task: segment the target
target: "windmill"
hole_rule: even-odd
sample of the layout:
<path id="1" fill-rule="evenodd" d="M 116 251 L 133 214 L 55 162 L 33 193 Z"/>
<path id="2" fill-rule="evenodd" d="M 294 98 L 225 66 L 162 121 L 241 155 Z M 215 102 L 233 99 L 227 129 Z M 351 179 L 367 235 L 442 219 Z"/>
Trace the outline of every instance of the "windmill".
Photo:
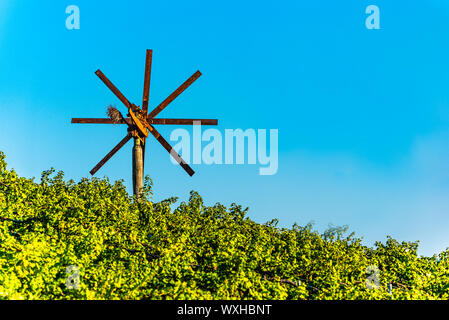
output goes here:
<path id="1" fill-rule="evenodd" d="M 130 102 L 101 71 L 97 70 L 95 73 L 102 81 L 126 107 L 128 113 L 126 119 L 117 108 L 111 107 L 108 108 L 108 112 L 109 118 L 72 118 L 72 123 L 85 124 L 123 124 L 127 126 L 127 134 L 89 173 L 94 176 L 106 162 L 110 159 L 128 142 L 133 138 L 134 144 L 132 155 L 133 185 L 133 194 L 140 197 L 143 184 L 146 140 L 150 134 L 160 143 L 190 176 L 194 175 L 194 171 L 162 136 L 153 125 L 218 125 L 218 120 L 214 119 L 164 119 L 155 117 L 162 111 L 201 76 L 201 72 L 197 71 L 172 93 L 152 111 L 148 113 L 149 109 L 149 99 L 152 59 L 153 50 L 147 50 L 146 55 L 146 60 L 142 106 L 138 106 Z"/>

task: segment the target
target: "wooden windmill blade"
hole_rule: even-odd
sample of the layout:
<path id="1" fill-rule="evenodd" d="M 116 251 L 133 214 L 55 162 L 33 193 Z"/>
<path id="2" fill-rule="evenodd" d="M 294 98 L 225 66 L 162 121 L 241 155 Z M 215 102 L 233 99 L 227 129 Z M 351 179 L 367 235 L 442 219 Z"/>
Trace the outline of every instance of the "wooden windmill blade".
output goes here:
<path id="1" fill-rule="evenodd" d="M 101 71 L 102 70 L 97 70 L 95 73 L 103 82 L 119 99 L 129 110 L 131 108 L 131 104 L 128 100 L 117 88 Z"/>
<path id="2" fill-rule="evenodd" d="M 211 125 L 215 126 L 219 124 L 217 119 L 169 119 L 159 118 L 157 119 L 152 119 L 148 121 L 149 124 L 158 125 L 198 125 L 196 124 L 203 125 Z"/>
<path id="3" fill-rule="evenodd" d="M 200 71 L 197 71 L 179 87 L 158 106 L 148 115 L 147 119 L 149 120 L 155 117 L 173 101 L 192 84 L 202 75 Z"/>
<path id="4" fill-rule="evenodd" d="M 143 136 L 147 137 L 148 135 L 144 129 L 144 126 L 142 125 L 133 111 L 133 107 L 138 110 L 138 107 L 130 103 L 128 100 L 112 82 L 100 71 L 102 70 L 97 70 L 95 74 L 100 78 L 103 82 L 121 101 L 128 109 L 129 115 L 131 117 L 132 121 L 137 128 Z M 130 130 L 134 129 L 131 124 L 127 122 L 128 125 Z M 144 141 L 142 137 L 138 137 L 142 142 Z"/>
<path id="5" fill-rule="evenodd" d="M 71 123 L 74 124 L 127 124 L 131 126 L 132 122 L 130 118 L 125 118 L 121 120 L 117 121 L 113 120 L 109 118 L 72 118 Z"/>
<path id="6" fill-rule="evenodd" d="M 218 119 L 184 119 L 162 118 L 158 118 L 156 119 L 152 119 L 148 121 L 149 124 L 156 125 L 195 125 L 198 123 L 203 126 L 207 125 L 208 126 L 214 126 L 218 125 Z M 131 118 L 125 118 L 121 120 L 115 121 L 109 118 L 72 118 L 71 123 L 74 124 L 132 124 Z"/>
<path id="7" fill-rule="evenodd" d="M 142 110 L 146 116 L 148 113 L 149 99 L 150 85 L 151 79 L 152 59 L 152 55 L 153 51 L 151 50 L 147 50 L 146 59 L 145 69 L 144 84 L 144 89 L 142 106 Z"/>
<path id="8" fill-rule="evenodd" d="M 149 99 L 150 87 L 151 77 L 152 61 L 152 57 L 153 51 L 151 50 L 147 50 L 146 53 L 145 73 L 144 78 L 144 88 L 143 97 L 142 108 L 142 112 L 145 118 L 147 117 L 148 113 Z M 142 161 L 143 165 L 143 170 L 144 172 L 145 164 L 146 141 L 146 138 L 144 138 L 143 141 L 142 149 L 143 159 Z"/>
<path id="9" fill-rule="evenodd" d="M 190 176 L 192 176 L 196 173 L 193 170 L 181 157 L 174 149 L 162 136 L 153 126 L 149 125 L 149 130 L 152 134 L 157 140 L 170 154 Z"/>
<path id="10" fill-rule="evenodd" d="M 95 174 L 106 162 L 112 158 L 112 156 L 116 154 L 132 137 L 132 136 L 129 132 L 126 137 L 119 142 L 100 162 L 90 171 L 91 175 L 95 175 Z"/>

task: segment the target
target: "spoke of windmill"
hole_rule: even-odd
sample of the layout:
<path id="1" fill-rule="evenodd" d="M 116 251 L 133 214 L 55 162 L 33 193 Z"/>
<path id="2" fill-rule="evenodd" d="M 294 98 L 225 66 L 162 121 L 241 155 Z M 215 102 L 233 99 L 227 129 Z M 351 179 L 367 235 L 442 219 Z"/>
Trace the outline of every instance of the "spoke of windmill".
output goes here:
<path id="1" fill-rule="evenodd" d="M 145 71 L 144 82 L 144 89 L 142 106 L 142 110 L 145 116 L 148 114 L 149 99 L 150 87 L 151 77 L 152 61 L 152 57 L 153 51 L 151 50 L 147 50 L 146 55 Z M 145 167 L 145 160 L 146 142 L 146 138 L 144 138 L 143 141 L 142 149 L 143 159 L 143 171 Z"/>
<path id="2" fill-rule="evenodd" d="M 132 138 L 132 136 L 129 132 L 126 137 L 119 142 L 100 162 L 93 168 L 90 172 L 92 176 L 95 175 L 96 172 L 115 154 Z"/>
<path id="3" fill-rule="evenodd" d="M 146 59 L 145 71 L 144 82 L 144 89 L 143 98 L 142 109 L 145 115 L 149 114 L 148 113 L 149 98 L 150 86 L 151 75 L 152 63 L 152 50 L 147 50 Z"/>
<path id="4" fill-rule="evenodd" d="M 131 108 L 131 104 L 127 99 L 115 86 L 101 71 L 102 70 L 97 70 L 95 73 L 103 82 L 119 99 L 128 109 Z"/>
<path id="5" fill-rule="evenodd" d="M 169 119 L 157 118 L 159 119 L 154 119 L 148 120 L 148 123 L 156 125 L 218 125 L 218 120 L 216 119 Z"/>
<path id="6" fill-rule="evenodd" d="M 173 101 L 202 75 L 200 71 L 198 71 L 195 73 L 188 79 L 177 89 L 169 96 L 157 107 L 148 115 L 147 119 L 151 119 L 155 117 Z"/>
<path id="7" fill-rule="evenodd" d="M 113 120 L 109 118 L 72 118 L 71 124 L 127 124 L 131 125 L 133 123 L 132 122 L 130 118 L 126 118 L 122 120 L 116 121 Z"/>
<path id="8" fill-rule="evenodd" d="M 152 119 L 148 121 L 149 124 L 156 125 L 214 125 L 218 125 L 218 119 L 182 119 L 160 118 L 156 119 Z M 126 118 L 122 120 L 117 121 L 117 122 L 109 118 L 72 118 L 71 123 L 74 124 L 126 124 L 131 125 L 133 124 L 131 118 Z"/>
<path id="9" fill-rule="evenodd" d="M 173 148 L 161 135 L 154 127 L 150 125 L 149 128 L 150 131 L 153 135 L 170 154 L 180 165 L 190 176 L 193 176 L 195 173 L 191 167 L 185 162 Z"/>
<path id="10" fill-rule="evenodd" d="M 120 120 L 116 121 L 109 118 L 72 118 L 71 124 L 127 124 L 131 131 L 135 128 L 134 125 L 133 119 L 129 118 L 124 118 Z"/>

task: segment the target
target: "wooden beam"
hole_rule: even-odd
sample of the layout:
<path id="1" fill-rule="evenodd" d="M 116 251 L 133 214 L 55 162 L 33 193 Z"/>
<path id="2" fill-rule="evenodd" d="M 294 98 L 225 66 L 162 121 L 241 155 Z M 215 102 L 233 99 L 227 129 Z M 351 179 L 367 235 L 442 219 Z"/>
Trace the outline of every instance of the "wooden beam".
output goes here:
<path id="1" fill-rule="evenodd" d="M 146 55 L 145 71 L 144 80 L 144 89 L 142 106 L 142 110 L 145 116 L 147 116 L 148 112 L 149 101 L 150 87 L 151 76 L 152 62 L 152 57 L 153 51 L 151 50 L 147 50 Z M 142 149 L 142 171 L 144 171 L 145 163 L 146 141 L 145 137 L 143 140 Z"/>
<path id="2" fill-rule="evenodd" d="M 129 132 L 126 137 L 119 142 L 100 162 L 90 171 L 91 176 L 95 175 L 96 172 L 116 153 L 132 138 L 132 136 Z"/>
<path id="3" fill-rule="evenodd" d="M 71 123 L 74 124 L 132 124 L 131 118 L 127 118 L 118 122 L 116 122 L 109 118 L 72 118 Z"/>
<path id="4" fill-rule="evenodd" d="M 198 71 L 195 73 L 188 79 L 177 89 L 169 96 L 157 107 L 148 115 L 147 119 L 149 120 L 154 118 L 183 92 L 195 81 L 202 75 L 200 71 Z"/>
<path id="5" fill-rule="evenodd" d="M 152 55 L 153 51 L 151 50 L 147 50 L 146 57 L 145 73 L 144 78 L 144 91 L 143 96 L 142 109 L 145 115 L 149 114 L 148 113 L 149 98 L 150 86 L 151 75 L 152 63 Z"/>
<path id="6" fill-rule="evenodd" d="M 103 82 L 119 99 L 128 109 L 132 107 L 130 102 L 128 100 L 115 86 L 101 71 L 102 70 L 97 70 L 95 73 Z"/>
<path id="7" fill-rule="evenodd" d="M 148 121 L 150 124 L 159 125 L 196 125 L 199 121 L 201 125 L 218 125 L 218 120 L 216 119 L 167 119 L 159 118 L 157 119 L 152 119 Z"/>
<path id="8" fill-rule="evenodd" d="M 196 125 L 196 122 L 201 122 L 200 125 L 218 125 L 218 119 L 180 119 L 162 118 L 153 119 L 149 120 L 149 124 L 156 125 Z M 114 121 L 109 118 L 72 118 L 71 123 L 74 124 L 125 124 L 132 125 L 132 121 L 131 118 L 126 118 L 117 122 Z"/>
<path id="9" fill-rule="evenodd" d="M 134 138 L 133 157 L 132 155 L 133 163 L 133 176 L 132 174 L 133 182 L 133 193 L 138 199 L 141 198 L 143 186 L 144 179 L 144 175 L 143 152 L 143 147 L 140 139 Z"/>

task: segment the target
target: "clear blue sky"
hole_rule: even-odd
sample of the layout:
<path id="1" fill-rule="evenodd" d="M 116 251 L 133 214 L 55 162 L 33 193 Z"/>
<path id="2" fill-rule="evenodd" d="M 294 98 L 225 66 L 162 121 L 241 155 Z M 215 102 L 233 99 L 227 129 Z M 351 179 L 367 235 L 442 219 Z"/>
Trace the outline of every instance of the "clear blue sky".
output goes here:
<path id="1" fill-rule="evenodd" d="M 220 130 L 240 128 L 279 129 L 279 170 L 276 176 L 258 176 L 258 166 L 193 166 L 198 173 L 192 178 L 171 163 L 165 150 L 152 139 L 148 148 L 146 172 L 153 178 L 156 201 L 174 195 L 186 201 L 190 190 L 197 190 L 208 204 L 234 202 L 250 207 L 249 216 L 260 223 L 278 217 L 281 226 L 290 227 L 295 221 L 303 225 L 313 220 L 322 232 L 328 224 L 347 225 L 370 245 L 391 235 L 399 240 L 412 241 L 421 240 L 421 253 L 430 255 L 449 247 L 449 30 L 449 4 L 447 0 L 295 1 L 90 1 L 84 0 L 62 1 L 0 0 L 0 150 L 6 153 L 9 166 L 25 177 L 39 177 L 41 172 L 52 167 L 65 172 L 67 178 L 80 179 L 124 136 L 125 128 L 118 126 L 70 125 L 71 117 L 103 117 L 107 104 L 121 105 L 93 73 L 99 68 L 136 104 L 141 103 L 145 49 L 154 49 L 150 106 L 155 106 L 198 68 L 204 76 L 159 116 L 164 117 L 188 117 L 219 118 Z M 131 142 L 115 156 L 98 174 L 114 180 L 123 178 L 129 187 L 131 182 Z M 69 31 L 65 26 L 65 7 L 73 4 L 80 7 L 82 29 Z M 382 30 L 367 30 L 365 9 L 370 3 L 380 7 Z M 168 138 L 172 128 L 163 127 L 160 131 Z"/>

